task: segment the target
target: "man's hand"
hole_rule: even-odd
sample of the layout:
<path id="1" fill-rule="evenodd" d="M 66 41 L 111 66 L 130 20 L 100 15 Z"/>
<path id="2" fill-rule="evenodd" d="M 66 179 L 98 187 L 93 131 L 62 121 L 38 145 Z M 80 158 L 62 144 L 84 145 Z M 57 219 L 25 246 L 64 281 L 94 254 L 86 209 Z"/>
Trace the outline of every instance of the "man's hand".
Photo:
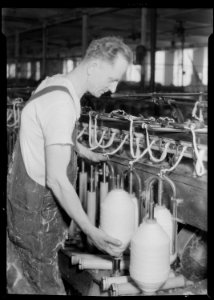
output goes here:
<path id="1" fill-rule="evenodd" d="M 100 250 L 108 253 L 110 256 L 115 257 L 119 257 L 121 256 L 124 249 L 120 246 L 122 246 L 122 242 L 117 239 L 113 238 L 105 233 L 104 231 L 98 228 L 94 227 L 93 231 L 91 231 L 88 235 L 93 244 Z"/>
<path id="2" fill-rule="evenodd" d="M 92 151 L 88 148 L 77 142 L 77 150 L 81 157 L 85 158 L 91 161 L 96 162 L 106 161 L 107 159 L 108 158 L 104 155 L 100 153 L 97 153 Z"/>

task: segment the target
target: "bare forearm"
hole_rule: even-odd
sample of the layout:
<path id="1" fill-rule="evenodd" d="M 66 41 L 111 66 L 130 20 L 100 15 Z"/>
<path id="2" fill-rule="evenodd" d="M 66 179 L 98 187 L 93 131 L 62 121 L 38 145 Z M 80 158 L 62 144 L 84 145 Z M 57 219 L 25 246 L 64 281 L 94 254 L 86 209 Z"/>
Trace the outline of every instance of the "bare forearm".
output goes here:
<path id="1" fill-rule="evenodd" d="M 58 200 L 60 204 L 69 216 L 78 224 L 82 231 L 86 234 L 90 234 L 94 227 L 90 222 L 87 216 L 82 207 L 81 203 L 77 194 L 75 190 L 68 180 L 64 183 L 59 182 L 61 181 L 54 181 L 56 182 L 52 183 L 50 187 Z"/>
<path id="2" fill-rule="evenodd" d="M 83 155 L 84 153 L 84 151 L 86 147 L 80 143 L 78 142 L 76 142 L 77 151 L 81 154 Z"/>
<path id="3" fill-rule="evenodd" d="M 90 149 L 78 142 L 77 141 L 76 146 L 77 151 L 81 157 L 91 159 L 90 157 L 91 151 Z"/>
<path id="4" fill-rule="evenodd" d="M 121 249 L 117 247 L 122 243 L 108 235 L 100 229 L 95 227 L 89 220 L 86 214 L 83 209 L 79 198 L 74 188 L 71 184 L 67 176 L 67 169 L 70 159 L 71 150 L 69 145 L 63 145 L 59 144 L 46 147 L 47 176 L 47 180 L 46 184 L 53 192 L 62 207 L 67 213 L 78 225 L 81 229 L 93 242 L 96 247 L 101 250 L 106 251 L 111 255 L 116 256 L 120 255 Z"/>
<path id="5" fill-rule="evenodd" d="M 100 153 L 97 153 L 92 151 L 88 148 L 78 142 L 77 143 L 76 145 L 77 151 L 80 155 L 81 157 L 86 158 L 90 160 L 95 162 L 106 161 L 107 159 L 107 157 Z"/>

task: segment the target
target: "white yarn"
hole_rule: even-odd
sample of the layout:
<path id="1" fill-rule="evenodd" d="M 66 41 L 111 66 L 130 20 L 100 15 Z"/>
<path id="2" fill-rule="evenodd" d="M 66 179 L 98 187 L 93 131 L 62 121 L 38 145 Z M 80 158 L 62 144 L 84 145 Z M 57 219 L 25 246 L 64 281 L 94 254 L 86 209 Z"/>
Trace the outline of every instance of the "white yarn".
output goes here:
<path id="1" fill-rule="evenodd" d="M 139 160 L 143 158 L 143 157 L 148 151 L 150 147 L 151 149 L 151 146 L 156 142 L 155 138 L 154 140 L 152 140 L 151 144 L 145 149 L 144 150 L 140 155 L 140 156 L 135 159 L 134 160 L 129 162 L 129 164 L 133 164 Z"/>
<path id="2" fill-rule="evenodd" d="M 200 116 L 199 114 L 199 118 L 196 114 L 198 107 L 199 103 L 200 105 L 200 101 L 196 101 L 192 111 L 192 117 L 193 117 L 201 122 L 203 122 L 203 115 L 201 111 L 199 109 Z"/>
<path id="3" fill-rule="evenodd" d="M 136 154 L 134 154 L 133 145 L 133 119 L 130 115 L 129 121 L 130 120 L 129 134 L 130 140 L 130 153 L 133 158 L 136 158 L 140 155 L 136 155 L 138 154 L 136 150 Z"/>
<path id="4" fill-rule="evenodd" d="M 141 153 L 140 148 L 140 141 L 141 137 L 137 135 L 136 136 L 136 157 L 139 157 Z"/>
<path id="5" fill-rule="evenodd" d="M 173 227 L 174 226 L 173 221 L 173 217 L 170 211 L 164 206 L 160 205 L 156 205 L 154 209 L 154 218 L 155 218 L 157 222 L 167 234 L 170 240 L 170 265 L 174 261 L 177 255 L 177 252 L 173 253 L 174 246 L 173 243 L 173 236 L 174 232 Z M 147 216 L 148 218 L 148 213 Z"/>
<path id="6" fill-rule="evenodd" d="M 100 202 L 101 204 L 106 197 L 108 193 L 109 185 L 108 187 L 108 182 L 100 182 Z"/>
<path id="7" fill-rule="evenodd" d="M 95 116 L 94 128 L 92 130 L 92 113 L 90 113 L 89 116 L 89 140 L 90 150 L 94 150 L 99 147 L 100 148 L 105 149 L 111 146 L 113 143 L 116 133 L 117 132 L 113 132 L 109 141 L 109 142 L 106 143 L 106 145 L 102 145 L 104 139 L 105 133 L 108 131 L 106 130 L 103 131 L 100 139 L 98 143 L 97 136 L 97 119 L 98 115 Z M 93 138 L 93 143 L 92 141 Z"/>
<path id="8" fill-rule="evenodd" d="M 96 225 L 96 192 L 92 192 L 88 191 L 87 208 L 87 214 L 89 219 L 93 225 Z"/>
<path id="9" fill-rule="evenodd" d="M 127 136 L 126 134 L 123 140 L 117 148 L 111 152 L 104 153 L 104 155 L 113 155 L 117 153 L 115 152 L 117 152 L 121 149 L 123 145 L 126 141 L 128 137 L 128 133 Z"/>
<path id="10" fill-rule="evenodd" d="M 134 235 L 131 241 L 130 256 L 130 266 L 129 271 L 132 278 L 142 290 L 146 293 L 153 293 L 160 288 L 160 287 L 167 279 L 169 275 L 170 269 L 170 257 L 169 252 L 170 242 L 168 236 L 162 228 L 157 222 L 151 222 L 143 221 Z"/>
<path id="11" fill-rule="evenodd" d="M 13 104 L 13 110 L 12 108 L 13 114 L 14 122 L 11 124 L 8 123 L 10 119 L 8 120 L 7 121 L 7 127 L 19 127 L 21 112 L 20 107 L 17 105 L 21 102 L 14 101 Z"/>
<path id="12" fill-rule="evenodd" d="M 116 136 L 116 132 L 113 132 L 109 140 L 109 142 L 108 142 L 104 145 L 99 144 L 99 147 L 103 149 L 105 149 L 109 147 L 113 144 L 115 136 Z"/>
<path id="13" fill-rule="evenodd" d="M 96 129 L 95 128 L 94 135 L 96 146 L 90 147 L 90 150 L 94 150 L 99 147 L 100 147 L 100 146 L 103 141 L 106 131 L 105 130 L 103 131 L 99 142 L 97 140 L 97 133 L 95 133 Z"/>
<path id="14" fill-rule="evenodd" d="M 169 148 L 171 142 L 168 142 L 166 143 L 163 151 L 160 158 L 158 160 L 157 158 L 153 156 L 152 151 L 149 146 L 150 145 L 149 141 L 149 137 L 146 123 L 144 126 L 145 126 L 146 132 L 146 138 L 148 147 L 148 151 L 150 156 L 150 159 L 154 162 L 158 163 L 163 161 L 166 157 L 168 148 Z"/>
<path id="15" fill-rule="evenodd" d="M 200 151 L 200 154 L 197 148 L 196 139 L 196 137 L 195 132 L 193 127 L 190 128 L 193 138 L 193 145 L 196 157 L 197 157 L 197 161 L 195 166 L 195 170 L 197 175 L 200 176 L 204 175 L 206 173 L 205 170 L 203 163 L 202 156 L 203 158 L 204 152 L 205 151 Z"/>
<path id="16" fill-rule="evenodd" d="M 80 172 L 79 175 L 79 197 L 82 205 L 84 209 L 86 209 L 87 195 L 87 172 Z"/>
<path id="17" fill-rule="evenodd" d="M 200 176 L 204 175 L 206 172 L 206 171 L 203 164 L 203 157 L 205 156 L 206 150 L 207 149 L 200 149 L 202 150 L 198 150 L 198 154 L 197 161 L 195 165 L 195 170 L 197 175 Z"/>
<path id="18" fill-rule="evenodd" d="M 137 231 L 137 229 L 139 225 L 139 208 L 138 201 L 136 197 L 132 195 L 132 196 L 131 198 L 134 204 L 135 208 L 135 228 Z"/>
<path id="19" fill-rule="evenodd" d="M 158 223 L 164 230 L 167 234 L 170 240 L 170 255 L 172 255 L 173 245 L 172 246 L 173 240 L 173 221 L 172 216 L 169 210 L 165 207 L 160 205 L 156 205 L 154 209 L 154 216 Z"/>
<path id="20" fill-rule="evenodd" d="M 160 174 L 164 174 L 164 173 L 173 171 L 177 166 L 180 162 L 183 156 L 185 151 L 186 151 L 187 147 L 188 146 L 183 146 L 183 148 L 180 154 L 180 155 L 175 163 L 171 168 L 167 169 L 162 169 L 160 170 Z"/>
<path id="21" fill-rule="evenodd" d="M 77 136 L 77 139 L 79 139 L 84 133 L 86 129 L 86 127 L 84 127 L 79 133 Z"/>
<path id="22" fill-rule="evenodd" d="M 106 131 L 106 130 L 103 131 L 100 139 L 98 143 L 97 136 L 97 119 L 98 115 L 95 116 L 94 131 L 94 136 L 95 146 L 91 146 L 90 149 L 91 150 L 93 150 L 99 147 L 100 147 L 101 143 L 102 144 Z M 92 131 L 90 131 L 90 134 L 92 134 Z M 91 118 L 90 119 L 91 121 Z M 89 139 L 90 141 L 90 138 Z"/>
<path id="23" fill-rule="evenodd" d="M 7 122 L 9 122 L 13 114 L 13 113 L 12 109 L 7 109 Z"/>
<path id="24" fill-rule="evenodd" d="M 135 205 L 131 198 L 130 194 L 125 191 L 126 190 L 120 189 L 111 190 L 103 201 L 100 206 L 100 228 L 104 230 L 108 234 L 115 238 L 119 239 L 122 243 L 122 252 L 126 249 L 135 231 L 136 222 L 135 219 Z"/>

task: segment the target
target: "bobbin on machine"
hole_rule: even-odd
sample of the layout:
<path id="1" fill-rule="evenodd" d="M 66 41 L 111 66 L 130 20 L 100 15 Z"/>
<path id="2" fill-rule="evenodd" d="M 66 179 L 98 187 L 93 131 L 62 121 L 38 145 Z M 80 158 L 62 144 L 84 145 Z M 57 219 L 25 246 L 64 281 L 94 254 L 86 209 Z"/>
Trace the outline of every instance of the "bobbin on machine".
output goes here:
<path id="1" fill-rule="evenodd" d="M 106 162 L 92 164 L 79 158 L 78 164 L 79 172 L 77 188 L 81 202 L 89 218 L 94 225 L 99 227 L 101 223 L 100 217 L 103 203 L 110 192 L 117 190 L 125 190 L 131 197 L 134 205 L 136 230 L 149 219 L 148 224 L 155 222 L 159 224 L 169 238 L 169 268 L 166 264 L 167 277 L 158 288 L 154 288 L 151 294 L 156 295 L 191 295 L 207 293 L 207 93 L 148 93 L 134 95 L 133 94 L 116 94 L 99 99 L 86 97 L 78 127 L 78 138 L 80 142 L 95 151 L 105 154 L 109 158 Z M 64 248 L 59 254 L 59 266 L 68 293 L 86 296 L 143 296 L 149 294 L 141 288 L 130 271 L 133 267 L 131 259 L 134 249 L 131 237 L 130 242 L 119 259 L 100 252 L 89 241 L 75 224 L 71 224 L 69 235 Z M 138 256 L 139 264 L 135 262 L 136 266 L 142 264 L 144 269 L 133 272 L 145 278 L 151 277 L 153 265 L 144 265 Z M 142 254 L 148 256 L 146 263 L 151 259 L 150 250 Z M 141 238 L 140 245 L 147 239 Z M 158 259 L 158 249 L 154 259 Z M 119 210 L 115 203 L 115 212 Z M 146 244 L 141 246 L 145 248 Z"/>

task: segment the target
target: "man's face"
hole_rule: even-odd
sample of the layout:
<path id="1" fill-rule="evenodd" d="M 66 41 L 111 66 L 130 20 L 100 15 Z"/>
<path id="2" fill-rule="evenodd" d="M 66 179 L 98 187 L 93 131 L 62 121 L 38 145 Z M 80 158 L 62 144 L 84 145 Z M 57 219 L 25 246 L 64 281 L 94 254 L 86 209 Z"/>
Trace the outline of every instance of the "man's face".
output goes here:
<path id="1" fill-rule="evenodd" d="M 114 93 L 116 90 L 117 85 L 120 80 L 125 73 L 128 67 L 128 63 L 122 55 L 118 55 L 115 60 L 113 64 L 111 64 L 108 62 L 102 60 L 98 60 L 98 59 L 92 62 L 89 68 L 88 73 L 88 91 L 93 95 L 96 97 L 99 97 L 104 93 L 108 91 Z"/>

